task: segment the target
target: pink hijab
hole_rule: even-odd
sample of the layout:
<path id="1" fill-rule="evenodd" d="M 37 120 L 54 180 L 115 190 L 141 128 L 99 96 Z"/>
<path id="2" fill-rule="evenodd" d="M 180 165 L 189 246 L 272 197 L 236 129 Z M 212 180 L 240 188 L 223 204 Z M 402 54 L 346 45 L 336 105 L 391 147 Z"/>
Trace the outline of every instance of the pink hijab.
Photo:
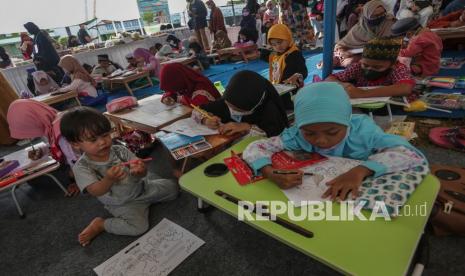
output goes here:
<path id="1" fill-rule="evenodd" d="M 159 78 L 160 72 L 160 64 L 156 57 L 151 54 L 149 50 L 142 48 L 138 48 L 134 50 L 133 55 L 136 59 L 140 57 L 142 57 L 144 60 L 146 66 L 151 67 L 150 70 L 153 76 Z"/>
<path id="2" fill-rule="evenodd" d="M 46 136 L 47 137 L 51 147 L 58 146 L 58 140 L 61 135 L 60 128 L 60 121 L 57 117 L 57 111 L 51 107 L 47 105 L 37 101 L 29 99 L 19 99 L 11 103 L 8 110 L 7 119 L 11 136 L 17 139 L 28 139 Z"/>

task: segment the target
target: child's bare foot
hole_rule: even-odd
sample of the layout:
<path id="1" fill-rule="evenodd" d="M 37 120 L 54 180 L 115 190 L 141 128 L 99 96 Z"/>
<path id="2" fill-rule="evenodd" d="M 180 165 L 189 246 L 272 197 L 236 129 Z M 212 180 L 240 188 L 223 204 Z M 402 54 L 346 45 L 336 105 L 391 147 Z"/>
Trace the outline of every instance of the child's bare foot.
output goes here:
<path id="1" fill-rule="evenodd" d="M 82 246 L 87 246 L 91 241 L 94 238 L 99 234 L 104 231 L 104 219 L 100 217 L 97 217 L 92 220 L 92 222 L 79 234 L 78 238 L 79 242 Z"/>

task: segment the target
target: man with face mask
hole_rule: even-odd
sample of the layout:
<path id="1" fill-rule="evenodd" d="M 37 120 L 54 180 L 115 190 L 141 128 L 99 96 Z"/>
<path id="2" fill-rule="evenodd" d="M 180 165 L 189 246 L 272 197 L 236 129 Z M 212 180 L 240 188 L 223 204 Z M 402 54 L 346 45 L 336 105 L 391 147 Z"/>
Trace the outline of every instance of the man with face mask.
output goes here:
<path id="1" fill-rule="evenodd" d="M 426 28 L 422 28 L 419 22 L 416 18 L 406 18 L 398 21 L 392 26 L 393 35 L 403 37 L 404 45 L 403 49 L 401 49 L 399 56 L 411 59 L 410 68 L 413 74 L 424 77 L 434 75 L 438 73 L 440 69 L 440 60 L 443 47 L 441 38 L 435 33 Z"/>
<path id="2" fill-rule="evenodd" d="M 349 66 L 343 71 L 329 76 L 326 80 L 339 82 L 343 85 L 350 98 L 378 97 L 399 96 L 406 96 L 410 94 L 415 84 L 415 82 L 408 67 L 396 61 L 398 56 L 401 45 L 401 39 L 383 38 L 371 40 L 363 49 L 362 57 L 360 61 Z M 373 87 L 374 85 L 376 88 L 365 90 L 358 87 Z"/>

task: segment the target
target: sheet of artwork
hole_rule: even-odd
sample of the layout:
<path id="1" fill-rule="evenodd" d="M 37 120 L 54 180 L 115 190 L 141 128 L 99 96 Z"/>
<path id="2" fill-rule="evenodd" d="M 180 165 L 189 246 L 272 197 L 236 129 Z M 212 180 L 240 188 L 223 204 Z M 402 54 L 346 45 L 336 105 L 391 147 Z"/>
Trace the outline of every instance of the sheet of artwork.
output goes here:
<path id="1" fill-rule="evenodd" d="M 313 173 L 313 176 L 304 176 L 302 185 L 297 186 L 290 189 L 283 190 L 283 191 L 293 205 L 297 207 L 307 205 L 307 201 L 326 201 L 327 199 L 322 198 L 323 193 L 325 192 L 327 188 L 326 183 L 340 175 L 359 165 L 361 162 L 357 160 L 350 159 L 339 157 L 328 157 L 328 160 L 300 169 L 307 173 Z"/>
<path id="2" fill-rule="evenodd" d="M 167 275 L 191 254 L 204 244 L 204 241 L 194 235 L 185 229 L 165 218 L 161 222 L 140 238 L 94 269 L 98 276 L 129 275 L 134 275 L 143 276 L 147 275 L 158 276 Z"/>

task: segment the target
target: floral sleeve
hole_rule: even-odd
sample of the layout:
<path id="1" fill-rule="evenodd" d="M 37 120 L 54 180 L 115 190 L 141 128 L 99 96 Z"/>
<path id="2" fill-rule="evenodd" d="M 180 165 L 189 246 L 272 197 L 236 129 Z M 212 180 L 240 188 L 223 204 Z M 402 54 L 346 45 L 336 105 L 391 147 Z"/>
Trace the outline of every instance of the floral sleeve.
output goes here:
<path id="1" fill-rule="evenodd" d="M 407 148 L 403 146 L 398 147 L 390 148 L 371 155 L 362 165 L 366 167 L 374 172 L 374 177 L 380 176 L 384 174 L 396 172 L 412 168 L 419 165 L 426 164 L 427 162 L 423 156 L 414 151 Z"/>
<path id="2" fill-rule="evenodd" d="M 282 140 L 280 136 L 276 136 L 268 139 L 264 139 L 256 141 L 250 144 L 244 151 L 242 156 L 245 161 L 251 166 L 254 171 L 254 174 L 258 174 L 259 170 L 263 167 L 271 164 L 271 156 L 275 153 L 284 150 L 284 145 Z"/>

